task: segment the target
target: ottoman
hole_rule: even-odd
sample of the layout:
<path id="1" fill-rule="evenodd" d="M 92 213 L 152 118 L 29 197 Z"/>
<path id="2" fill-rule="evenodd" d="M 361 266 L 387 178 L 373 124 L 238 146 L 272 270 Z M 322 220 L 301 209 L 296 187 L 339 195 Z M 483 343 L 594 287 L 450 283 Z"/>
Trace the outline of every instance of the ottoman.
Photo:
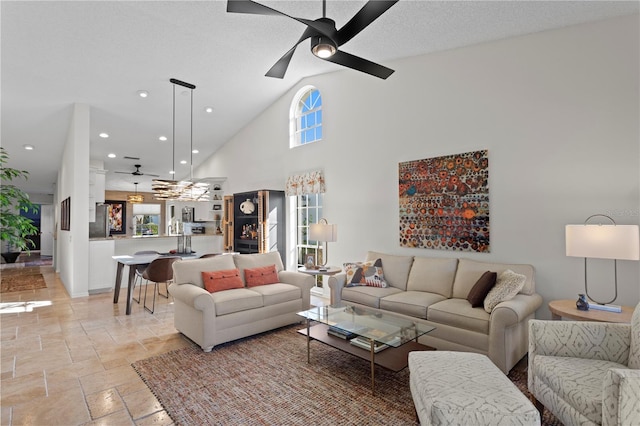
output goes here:
<path id="1" fill-rule="evenodd" d="M 442 351 L 409 352 L 408 363 L 410 374 L 410 387 L 417 414 L 421 425 L 540 425 L 540 413 L 528 399 L 487 356 L 473 353 Z"/>

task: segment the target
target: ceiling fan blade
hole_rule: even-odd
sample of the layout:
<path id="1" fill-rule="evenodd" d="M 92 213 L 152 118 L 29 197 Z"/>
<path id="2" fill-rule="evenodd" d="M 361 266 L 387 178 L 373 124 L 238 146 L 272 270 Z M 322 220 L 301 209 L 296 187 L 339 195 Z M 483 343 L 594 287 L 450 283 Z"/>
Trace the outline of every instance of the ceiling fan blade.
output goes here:
<path id="1" fill-rule="evenodd" d="M 388 68 L 348 53 L 338 50 L 334 55 L 325 59 L 323 59 L 349 68 L 369 74 L 382 79 L 386 79 L 395 71 Z"/>
<path id="2" fill-rule="evenodd" d="M 154 174 L 145 173 L 142 175 L 146 176 L 155 177 L 160 177 L 160 175 Z"/>
<path id="3" fill-rule="evenodd" d="M 312 28 L 321 34 L 327 36 L 333 40 L 336 34 L 335 29 L 330 25 L 325 22 L 317 21 L 294 17 L 251 0 L 227 0 L 227 12 L 236 13 L 254 14 L 272 16 L 284 16 L 304 24 Z"/>
<path id="4" fill-rule="evenodd" d="M 114 171 L 114 173 L 123 174 L 130 174 L 133 172 L 128 171 L 130 172 L 118 171 Z"/>
<path id="5" fill-rule="evenodd" d="M 315 34 L 314 30 L 308 27 L 303 34 L 296 44 L 277 61 L 265 75 L 265 76 L 283 79 L 293 55 L 298 45 L 303 41 L 309 38 Z"/>
<path id="6" fill-rule="evenodd" d="M 338 46 L 342 45 L 350 40 L 384 13 L 395 4 L 399 1 L 397 0 L 390 0 L 386 1 L 378 0 L 370 0 L 354 15 L 352 19 L 345 24 L 337 33 L 336 39 L 333 41 L 337 42 Z"/>

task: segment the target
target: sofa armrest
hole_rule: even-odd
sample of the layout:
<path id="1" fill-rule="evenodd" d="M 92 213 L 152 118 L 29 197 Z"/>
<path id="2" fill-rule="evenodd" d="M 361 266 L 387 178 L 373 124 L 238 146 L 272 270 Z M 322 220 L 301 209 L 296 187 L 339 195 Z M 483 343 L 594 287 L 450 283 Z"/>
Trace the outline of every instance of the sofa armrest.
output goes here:
<path id="1" fill-rule="evenodd" d="M 603 426 L 616 425 L 628 425 L 635 424 L 640 418 L 640 406 L 639 402 L 640 394 L 640 370 L 630 369 L 617 369 L 613 368 L 608 370 L 605 376 L 603 386 L 603 393 L 602 414 Z"/>
<path id="2" fill-rule="evenodd" d="M 513 299 L 499 303 L 492 311 L 490 320 L 492 332 L 494 328 L 504 328 L 522 321 L 526 319 L 538 309 L 542 304 L 543 299 L 540 295 L 535 293 L 531 295 L 518 294 Z"/>
<path id="3" fill-rule="evenodd" d="M 309 291 L 315 284 L 313 276 L 292 271 L 280 271 L 278 274 L 278 278 L 280 282 L 293 285 L 300 287 L 304 291 Z"/>
<path id="4" fill-rule="evenodd" d="M 577 321 L 530 320 L 529 325 L 529 362 L 535 361 L 535 355 L 561 356 L 566 357 L 612 361 L 626 366 L 628 362 L 631 336 L 631 324 Z"/>
<path id="5" fill-rule="evenodd" d="M 342 299 L 341 297 L 342 291 L 346 284 L 346 273 L 339 273 L 329 277 L 328 283 L 330 288 L 330 301 L 331 305 L 336 305 L 341 303 Z"/>
<path id="6" fill-rule="evenodd" d="M 213 314 L 215 317 L 215 306 L 212 297 L 208 291 L 195 285 L 186 283 L 184 284 L 178 284 L 174 283 L 169 286 L 168 290 L 171 296 L 185 304 L 192 307 L 197 310 L 203 311 L 209 309 L 213 310 Z"/>

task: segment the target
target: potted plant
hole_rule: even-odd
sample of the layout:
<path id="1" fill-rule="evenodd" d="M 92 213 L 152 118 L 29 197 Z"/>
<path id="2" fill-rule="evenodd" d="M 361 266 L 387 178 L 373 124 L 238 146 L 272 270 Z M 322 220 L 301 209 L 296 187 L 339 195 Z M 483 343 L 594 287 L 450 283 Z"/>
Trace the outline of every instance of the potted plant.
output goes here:
<path id="1" fill-rule="evenodd" d="M 7 263 L 14 263 L 23 250 L 29 252 L 29 248 L 36 246 L 29 237 L 37 233 L 38 229 L 29 218 L 22 216 L 19 212 L 37 211 L 38 207 L 31 202 L 28 194 L 11 183 L 14 179 L 27 178 L 29 172 L 6 167 L 9 156 L 4 148 L 0 146 L 0 239 L 3 251 L 1 254 Z"/>

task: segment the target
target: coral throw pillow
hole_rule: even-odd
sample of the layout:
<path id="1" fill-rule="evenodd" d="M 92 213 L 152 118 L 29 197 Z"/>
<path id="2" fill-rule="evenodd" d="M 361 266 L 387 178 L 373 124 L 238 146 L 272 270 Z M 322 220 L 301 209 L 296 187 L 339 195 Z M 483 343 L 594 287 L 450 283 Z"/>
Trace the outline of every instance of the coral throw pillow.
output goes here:
<path id="1" fill-rule="evenodd" d="M 248 287 L 252 287 L 270 284 L 278 283 L 279 281 L 277 272 L 275 264 L 272 265 L 244 270 L 245 277 L 245 281 Z"/>
<path id="2" fill-rule="evenodd" d="M 375 261 L 348 263 L 343 264 L 346 275 L 346 287 L 361 286 L 384 287 L 388 286 L 384 278 L 381 259 L 376 259 Z"/>
<path id="3" fill-rule="evenodd" d="M 484 301 L 486 297 L 489 292 L 494 286 L 496 282 L 497 273 L 488 271 L 486 271 L 478 280 L 470 291 L 466 299 L 471 303 L 472 307 L 479 307 L 483 306 Z"/>
<path id="4" fill-rule="evenodd" d="M 211 293 L 215 292 L 244 287 L 243 283 L 240 277 L 238 269 L 232 269 L 228 270 L 223 270 L 207 272 L 201 272 L 203 282 L 205 289 Z"/>

